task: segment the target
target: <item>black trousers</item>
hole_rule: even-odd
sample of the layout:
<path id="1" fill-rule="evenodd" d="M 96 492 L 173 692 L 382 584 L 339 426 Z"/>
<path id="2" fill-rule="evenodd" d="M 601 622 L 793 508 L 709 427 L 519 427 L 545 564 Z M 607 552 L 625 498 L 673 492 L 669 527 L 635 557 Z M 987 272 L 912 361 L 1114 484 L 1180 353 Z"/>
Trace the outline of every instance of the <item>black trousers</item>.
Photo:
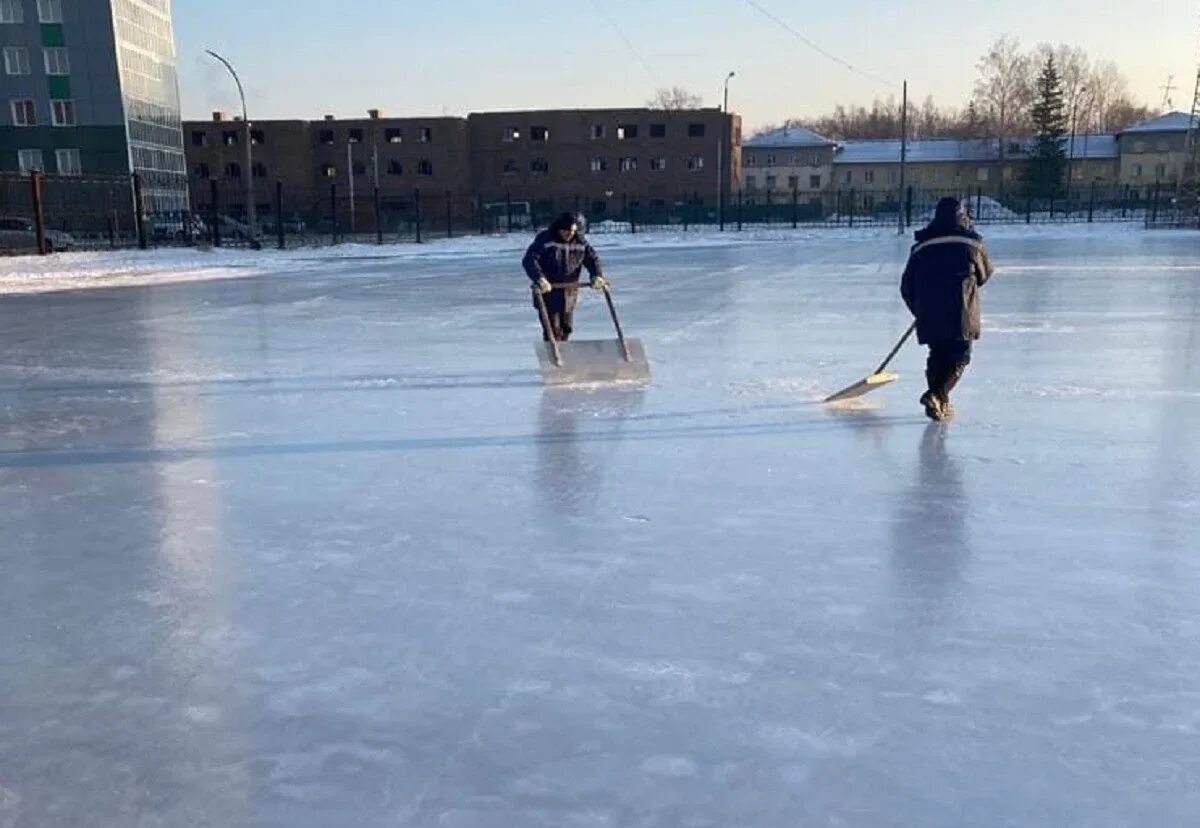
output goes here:
<path id="1" fill-rule="evenodd" d="M 549 319 L 550 327 L 557 341 L 568 341 L 573 330 L 573 315 L 578 299 L 578 289 L 572 289 L 568 290 L 556 289 L 543 296 Z M 549 336 L 543 325 L 543 341 L 549 341 Z M 534 298 L 534 308 L 538 307 L 538 299 Z"/>
<path id="2" fill-rule="evenodd" d="M 944 399 L 948 399 L 950 393 L 958 383 L 971 361 L 972 343 L 968 341 L 955 340 L 951 341 L 930 343 L 926 373 L 929 390 Z"/>

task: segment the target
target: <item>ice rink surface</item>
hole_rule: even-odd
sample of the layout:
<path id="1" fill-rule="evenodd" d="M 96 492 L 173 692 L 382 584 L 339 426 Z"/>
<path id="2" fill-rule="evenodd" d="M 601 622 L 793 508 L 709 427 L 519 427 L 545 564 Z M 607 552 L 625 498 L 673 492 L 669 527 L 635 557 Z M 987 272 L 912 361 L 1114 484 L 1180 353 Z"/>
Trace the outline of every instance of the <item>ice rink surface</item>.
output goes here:
<path id="1" fill-rule="evenodd" d="M 989 239 L 998 274 L 984 292 L 985 329 L 950 425 L 928 425 L 919 408 L 924 353 L 913 344 L 895 363 L 902 380 L 851 408 L 826 408 L 816 401 L 871 371 L 910 321 L 895 291 L 907 244 L 882 233 L 740 243 L 600 245 L 628 333 L 644 341 L 655 375 L 648 388 L 542 390 L 533 348 L 539 330 L 512 251 L 395 258 L 279 259 L 258 276 L 3 297 L 0 316 L 0 828 L 123 826 L 503 828 L 1197 826 L 1200 814 L 1200 236 L 1129 231 L 1024 234 L 1016 227 Z M 586 295 L 577 318 L 579 338 L 610 336 L 602 303 Z"/>

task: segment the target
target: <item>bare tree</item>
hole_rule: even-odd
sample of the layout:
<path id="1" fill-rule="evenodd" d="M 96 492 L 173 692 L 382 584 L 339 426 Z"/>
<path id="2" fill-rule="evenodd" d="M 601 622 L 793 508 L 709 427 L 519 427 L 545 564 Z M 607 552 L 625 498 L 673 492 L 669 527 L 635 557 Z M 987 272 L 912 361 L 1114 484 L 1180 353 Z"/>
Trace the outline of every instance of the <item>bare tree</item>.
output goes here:
<path id="1" fill-rule="evenodd" d="M 1021 51 L 1019 41 L 1009 36 L 998 39 L 976 65 L 979 73 L 974 90 L 974 100 L 977 110 L 985 120 L 990 132 L 1002 139 L 1027 130 L 1034 89 L 1031 59 Z"/>
<path id="2" fill-rule="evenodd" d="M 679 86 L 668 88 L 662 88 L 658 90 L 653 98 L 647 104 L 649 108 L 670 111 L 693 110 L 703 108 L 703 98 Z"/>

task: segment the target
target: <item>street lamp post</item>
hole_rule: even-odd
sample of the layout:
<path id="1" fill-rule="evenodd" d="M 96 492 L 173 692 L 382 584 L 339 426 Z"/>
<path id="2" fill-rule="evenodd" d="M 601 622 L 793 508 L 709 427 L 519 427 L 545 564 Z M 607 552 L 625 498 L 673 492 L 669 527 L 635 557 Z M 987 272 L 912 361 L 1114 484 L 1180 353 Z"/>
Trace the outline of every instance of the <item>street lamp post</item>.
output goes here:
<path id="1" fill-rule="evenodd" d="M 257 230 L 256 209 L 253 178 L 252 143 L 251 125 L 249 120 L 243 86 L 236 72 L 230 63 L 222 56 L 211 50 L 206 50 L 206 53 L 221 63 L 228 71 L 233 78 L 238 90 L 242 107 L 242 117 L 244 133 L 244 160 L 245 168 L 244 172 L 247 226 L 250 246 L 257 246 L 258 235 Z"/>
<path id="2" fill-rule="evenodd" d="M 1087 92 L 1087 87 L 1082 87 L 1075 95 L 1072 103 L 1071 124 L 1071 132 L 1069 146 L 1069 152 L 1067 170 L 1067 180 L 1066 185 L 1068 201 L 1069 202 L 1071 185 L 1073 181 L 1074 149 L 1077 130 L 1077 116 L 1080 102 L 1082 98 Z"/>
<path id="3" fill-rule="evenodd" d="M 718 147 L 718 210 L 720 231 L 724 231 L 725 219 L 725 159 L 727 146 L 730 142 L 728 113 L 729 85 L 731 80 L 736 76 L 736 72 L 730 71 L 725 79 L 724 84 L 722 111 L 723 116 L 721 134 Z"/>

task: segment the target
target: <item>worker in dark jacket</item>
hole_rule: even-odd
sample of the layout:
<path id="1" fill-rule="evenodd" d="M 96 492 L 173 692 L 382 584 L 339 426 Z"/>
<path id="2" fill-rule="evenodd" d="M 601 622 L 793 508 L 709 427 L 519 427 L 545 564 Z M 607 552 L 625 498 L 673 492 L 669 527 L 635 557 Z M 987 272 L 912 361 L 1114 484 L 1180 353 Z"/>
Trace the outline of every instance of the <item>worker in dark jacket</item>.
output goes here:
<path id="1" fill-rule="evenodd" d="M 957 198 L 944 198 L 937 204 L 933 221 L 917 233 L 901 283 L 901 296 L 916 319 L 918 342 L 930 346 L 926 373 L 928 389 L 920 401 L 930 419 L 943 420 L 954 416 L 949 396 L 970 363 L 972 344 L 981 335 L 980 289 L 993 272 L 982 238 L 973 230 L 970 218 Z"/>
<path id="2" fill-rule="evenodd" d="M 578 288 L 582 270 L 586 268 L 590 278 L 590 287 L 602 291 L 607 285 L 598 255 L 582 233 L 581 218 L 571 213 L 563 213 L 547 229 L 538 234 L 524 256 L 522 264 L 534 290 L 541 294 L 547 308 L 551 330 L 557 341 L 568 341 L 573 329 L 573 314 L 578 298 Z M 543 338 L 549 340 L 549 332 L 543 330 Z M 537 296 L 533 307 L 538 307 Z"/>

